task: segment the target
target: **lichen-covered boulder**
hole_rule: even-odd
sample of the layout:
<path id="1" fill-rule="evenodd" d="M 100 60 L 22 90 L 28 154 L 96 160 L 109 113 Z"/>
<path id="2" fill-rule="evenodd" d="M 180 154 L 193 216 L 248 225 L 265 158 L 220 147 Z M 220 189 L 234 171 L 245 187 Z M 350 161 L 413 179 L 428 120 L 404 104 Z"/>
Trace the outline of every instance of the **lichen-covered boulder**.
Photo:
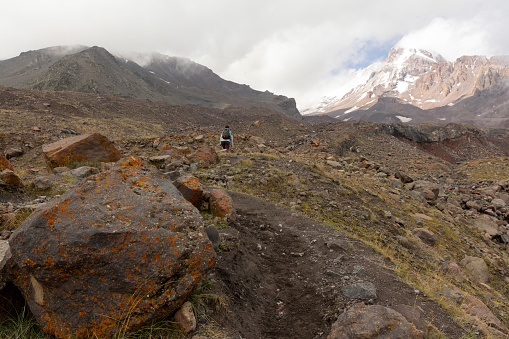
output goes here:
<path id="1" fill-rule="evenodd" d="M 10 162 L 4 157 L 0 155 L 0 172 L 7 169 L 8 170 L 12 171 L 14 170 Z"/>
<path id="2" fill-rule="evenodd" d="M 234 206 L 233 200 L 229 194 L 225 191 L 221 189 L 213 189 L 208 192 L 209 197 L 210 211 L 213 215 L 218 216 L 222 218 L 227 218 L 231 221 L 234 221 L 236 218 L 236 210 Z"/>
<path id="3" fill-rule="evenodd" d="M 119 160 L 121 156 L 120 152 L 115 147 L 112 142 L 105 137 L 97 133 L 90 133 L 66 138 L 50 144 L 44 145 L 42 149 L 48 166 L 51 169 L 69 164 L 75 162 L 84 161 L 114 162 Z"/>
<path id="4" fill-rule="evenodd" d="M 198 178 L 194 176 L 190 175 L 185 175 L 177 178 L 173 183 L 176 187 L 182 194 L 186 200 L 190 202 L 194 205 L 197 206 L 201 201 L 205 187 L 200 183 Z"/>
<path id="5" fill-rule="evenodd" d="M 21 181 L 19 177 L 11 170 L 6 169 L 2 171 L 0 171 L 0 186 L 9 187 L 7 188 L 19 186 L 21 185 Z"/>
<path id="6" fill-rule="evenodd" d="M 198 210 L 184 198 L 167 177 L 163 175 L 153 166 L 134 156 L 120 160 L 108 170 L 87 178 L 80 184 L 36 211 L 10 237 L 11 256 L 6 266 L 8 276 L 22 292 L 32 312 L 46 333 L 54 335 L 58 338 L 109 337 L 121 330 L 132 331 L 172 313 L 181 307 L 191 291 L 215 264 L 215 253 L 203 227 L 203 220 Z"/>

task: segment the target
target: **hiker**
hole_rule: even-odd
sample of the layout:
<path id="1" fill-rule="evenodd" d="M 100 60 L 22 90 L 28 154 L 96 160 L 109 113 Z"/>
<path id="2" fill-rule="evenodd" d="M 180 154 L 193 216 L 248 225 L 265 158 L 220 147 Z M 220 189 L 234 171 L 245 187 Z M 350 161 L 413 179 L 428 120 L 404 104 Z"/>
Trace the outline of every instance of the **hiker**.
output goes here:
<path id="1" fill-rule="evenodd" d="M 224 148 L 222 149 L 229 150 L 233 145 L 233 134 L 230 130 L 228 125 L 227 124 L 221 133 L 220 140 L 220 145 Z"/>

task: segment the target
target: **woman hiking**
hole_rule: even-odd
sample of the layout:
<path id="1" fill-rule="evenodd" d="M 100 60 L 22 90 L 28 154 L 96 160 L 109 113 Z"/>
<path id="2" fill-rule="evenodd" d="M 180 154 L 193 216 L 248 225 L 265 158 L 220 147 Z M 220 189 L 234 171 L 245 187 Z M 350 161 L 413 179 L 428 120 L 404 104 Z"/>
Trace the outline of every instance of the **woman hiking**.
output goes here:
<path id="1" fill-rule="evenodd" d="M 233 145 L 233 134 L 230 130 L 228 125 L 227 124 L 221 133 L 220 140 L 220 144 L 223 148 L 224 149 L 228 151 Z"/>

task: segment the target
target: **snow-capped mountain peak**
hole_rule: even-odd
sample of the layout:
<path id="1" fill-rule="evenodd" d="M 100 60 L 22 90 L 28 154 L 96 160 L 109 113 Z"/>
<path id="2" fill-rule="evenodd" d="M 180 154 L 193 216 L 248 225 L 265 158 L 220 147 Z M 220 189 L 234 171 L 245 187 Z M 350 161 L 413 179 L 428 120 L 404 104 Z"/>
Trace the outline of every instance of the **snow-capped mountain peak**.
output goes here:
<path id="1" fill-rule="evenodd" d="M 445 60 L 439 54 L 433 54 L 427 51 L 419 49 L 401 48 L 393 48 L 386 59 L 382 61 L 371 65 L 364 69 L 358 71 L 352 82 L 352 89 L 342 97 L 336 97 L 332 96 L 322 99 L 321 103 L 312 111 L 324 113 L 342 109 L 347 109 L 344 113 L 349 113 L 356 110 L 368 108 L 375 104 L 380 96 L 398 96 L 408 91 L 408 89 L 414 85 L 421 75 L 429 71 L 433 65 Z M 412 96 L 410 93 L 407 97 L 411 100 Z"/>

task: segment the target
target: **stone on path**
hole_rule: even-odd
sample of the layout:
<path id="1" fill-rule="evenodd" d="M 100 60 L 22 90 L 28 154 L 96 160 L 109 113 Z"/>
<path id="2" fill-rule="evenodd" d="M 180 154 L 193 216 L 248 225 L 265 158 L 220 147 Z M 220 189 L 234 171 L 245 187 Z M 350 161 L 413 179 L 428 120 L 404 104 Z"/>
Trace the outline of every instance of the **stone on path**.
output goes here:
<path id="1" fill-rule="evenodd" d="M 327 339 L 351 339 L 356 338 L 361 339 L 390 339 L 399 338 L 412 339 L 423 338 L 422 332 L 418 330 L 411 324 L 399 313 L 389 308 L 379 305 L 375 305 L 367 306 L 361 303 L 355 305 L 345 312 L 341 314 L 333 325 Z"/>

